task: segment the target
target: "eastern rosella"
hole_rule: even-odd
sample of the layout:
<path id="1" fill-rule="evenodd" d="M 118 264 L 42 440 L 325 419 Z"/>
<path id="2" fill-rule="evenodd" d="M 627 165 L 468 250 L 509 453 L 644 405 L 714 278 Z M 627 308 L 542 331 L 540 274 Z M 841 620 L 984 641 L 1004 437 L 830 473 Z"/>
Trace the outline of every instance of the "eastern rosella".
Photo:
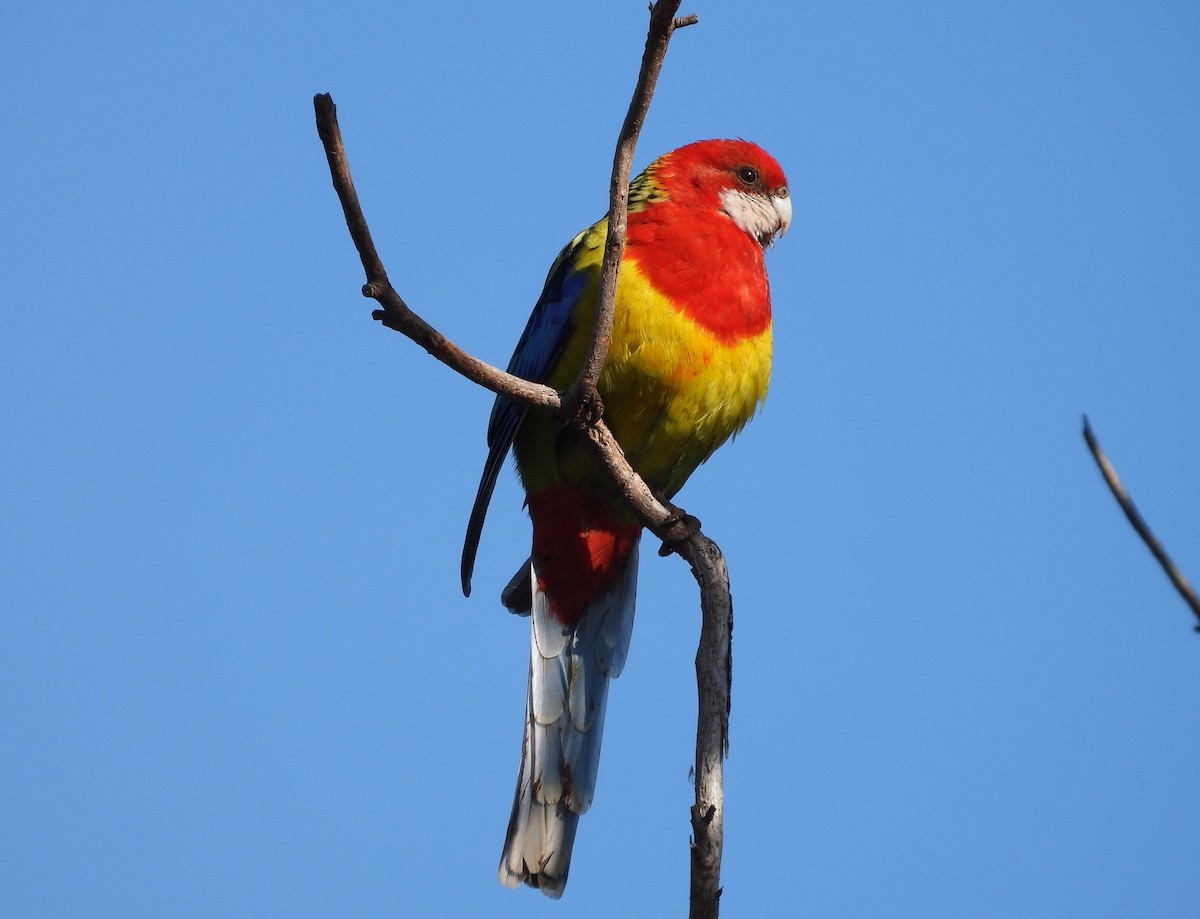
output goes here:
<path id="1" fill-rule="evenodd" d="M 619 274 L 610 349 L 599 383 L 606 421 L 632 466 L 660 496 L 671 498 L 700 463 L 746 424 L 766 397 L 771 365 L 771 307 L 763 251 L 790 225 L 791 207 L 785 175 L 775 160 L 752 142 L 711 139 L 691 144 L 658 158 L 630 185 L 627 241 Z M 499 870 L 500 882 L 512 888 L 523 882 L 554 898 L 564 890 L 578 819 L 593 799 L 609 679 L 619 675 L 626 658 L 633 623 L 640 524 L 624 505 L 588 448 L 556 419 L 497 397 L 488 428 L 489 452 L 468 527 L 462 562 L 463 592 L 469 593 L 475 554 L 492 489 L 511 444 L 533 524 L 532 557 L 501 595 L 510 611 L 532 615 L 531 658 L 523 750 L 515 799 Z M 508 367 L 509 372 L 562 390 L 576 378 L 592 335 L 607 218 L 576 236 L 559 254 Z"/>

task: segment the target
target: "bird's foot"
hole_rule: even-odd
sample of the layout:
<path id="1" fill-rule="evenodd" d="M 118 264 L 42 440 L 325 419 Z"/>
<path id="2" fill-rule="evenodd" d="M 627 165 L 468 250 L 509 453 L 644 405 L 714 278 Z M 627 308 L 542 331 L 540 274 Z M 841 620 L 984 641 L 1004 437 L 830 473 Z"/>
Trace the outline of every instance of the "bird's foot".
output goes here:
<path id="1" fill-rule="evenodd" d="M 569 390 L 563 394 L 562 414 L 564 425 L 583 430 L 593 428 L 604 416 L 604 407 L 601 397 L 595 389 L 584 387 L 579 391 Z"/>
<path id="2" fill-rule="evenodd" d="M 664 502 L 671 511 L 671 515 L 664 523 L 664 528 L 673 531 L 664 541 L 658 551 L 659 556 L 666 557 L 678 551 L 678 547 L 689 540 L 701 530 L 701 520 L 668 503 Z"/>

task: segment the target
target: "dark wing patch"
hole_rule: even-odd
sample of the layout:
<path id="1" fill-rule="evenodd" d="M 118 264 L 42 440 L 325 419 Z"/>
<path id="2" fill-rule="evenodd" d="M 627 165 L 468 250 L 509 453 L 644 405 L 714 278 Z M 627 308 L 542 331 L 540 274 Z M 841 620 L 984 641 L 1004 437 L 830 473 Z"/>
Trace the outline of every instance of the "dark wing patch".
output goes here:
<path id="1" fill-rule="evenodd" d="M 587 274 L 574 270 L 575 257 L 588 231 L 572 240 L 560 253 L 550 270 L 542 293 L 529 319 L 507 368 L 508 372 L 534 382 L 545 382 L 575 328 L 575 307 L 587 284 Z M 497 395 L 490 417 L 487 438 L 489 450 L 468 524 L 461 561 L 461 576 L 464 595 L 469 596 L 474 563 L 485 518 L 495 483 L 520 425 L 528 408 Z"/>

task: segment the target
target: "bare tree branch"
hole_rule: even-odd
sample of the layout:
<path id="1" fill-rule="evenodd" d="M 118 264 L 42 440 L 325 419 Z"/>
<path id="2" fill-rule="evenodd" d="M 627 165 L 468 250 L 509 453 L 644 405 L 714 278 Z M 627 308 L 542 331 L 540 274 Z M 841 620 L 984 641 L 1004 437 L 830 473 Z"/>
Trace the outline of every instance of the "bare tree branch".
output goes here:
<path id="1" fill-rule="evenodd" d="M 1200 621 L 1200 600 L 1191 584 L 1170 558 L 1162 545 L 1141 516 L 1119 478 L 1116 471 L 1101 448 L 1092 431 L 1088 419 L 1084 416 L 1083 436 L 1107 484 L 1130 523 L 1158 561 L 1177 591 Z M 1200 625 L 1195 630 L 1200 633 Z"/>
<path id="2" fill-rule="evenodd" d="M 536 408 L 563 415 L 561 394 L 550 387 L 509 374 L 465 352 L 412 311 L 391 285 L 383 265 L 376 252 L 353 183 L 332 98 L 327 94 L 319 94 L 313 98 L 318 130 L 325 146 L 333 183 L 343 207 L 347 224 L 367 274 L 367 282 L 362 289 L 363 296 L 376 300 L 382 307 L 371 315 L 386 326 L 405 335 L 456 372 L 496 393 Z M 691 518 L 677 508 L 660 501 L 629 465 L 619 445 L 602 420 L 592 424 L 582 424 L 583 431 L 596 448 L 603 463 L 618 486 L 622 495 L 649 530 L 672 546 L 682 544 L 692 533 Z"/>
<path id="3" fill-rule="evenodd" d="M 432 355 L 465 377 L 495 392 L 536 407 L 557 411 L 560 407 L 559 394 L 550 387 L 530 382 L 504 372 L 470 355 L 452 343 L 412 311 L 391 285 L 383 264 L 376 250 L 354 186 L 337 119 L 336 107 L 330 95 L 318 94 L 314 98 L 317 128 L 325 150 L 334 186 L 340 200 L 349 231 L 365 271 L 367 282 L 362 289 L 362 295 L 378 301 L 382 309 L 374 312 L 373 317 L 388 327 L 400 332 L 419 344 Z"/>
<path id="4" fill-rule="evenodd" d="M 510 375 L 468 354 L 415 314 L 393 288 L 374 245 L 354 187 L 332 99 L 327 93 L 314 97 L 317 125 L 346 222 L 368 279 L 361 293 L 382 307 L 371 315 L 389 328 L 401 332 L 458 373 L 498 394 L 562 417 L 590 441 L 613 483 L 644 525 L 664 542 L 662 554 L 677 552 L 689 563 L 701 589 L 702 629 L 696 660 L 699 712 L 695 761 L 695 804 L 692 809 L 692 867 L 690 913 L 692 919 L 714 919 L 719 915 L 720 871 L 723 848 L 723 758 L 728 752 L 728 720 L 730 707 L 732 608 L 727 567 L 718 545 L 700 532 L 699 522 L 673 505 L 661 501 L 629 465 L 618 443 L 602 420 L 602 407 L 596 388 L 610 341 L 617 277 L 625 239 L 629 175 L 636 143 L 673 30 L 697 23 L 698 16 L 674 17 L 682 0 L 660 0 L 652 5 L 650 26 L 636 89 L 619 138 L 610 186 L 609 226 L 601 272 L 601 289 L 591 349 L 577 379 L 566 393 Z"/>
<path id="5" fill-rule="evenodd" d="M 565 400 L 568 407 L 597 418 L 603 413 L 597 386 L 610 344 L 618 273 L 626 239 L 629 180 L 636 144 L 649 107 L 670 39 L 680 21 L 674 19 L 682 0 L 661 0 L 651 6 L 650 24 L 637 84 L 618 138 L 610 182 L 610 202 L 607 231 L 601 269 L 597 307 L 590 347 L 576 379 L 567 393 Z"/>
<path id="6" fill-rule="evenodd" d="M 731 703 L 733 612 L 727 567 L 719 546 L 698 532 L 695 541 L 688 541 L 686 557 L 701 588 L 702 634 L 695 661 L 699 709 L 695 763 L 695 802 L 691 808 L 692 837 L 690 881 L 690 919 L 717 919 L 722 891 L 720 877 L 723 847 L 723 760 L 728 754 L 728 728 Z"/>

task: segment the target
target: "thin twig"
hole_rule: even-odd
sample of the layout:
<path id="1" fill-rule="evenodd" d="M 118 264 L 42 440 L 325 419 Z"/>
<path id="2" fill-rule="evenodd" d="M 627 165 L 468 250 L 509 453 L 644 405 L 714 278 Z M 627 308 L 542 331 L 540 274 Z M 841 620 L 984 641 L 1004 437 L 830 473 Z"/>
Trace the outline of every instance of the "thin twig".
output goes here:
<path id="1" fill-rule="evenodd" d="M 1084 416 L 1083 436 L 1106 482 L 1131 525 L 1158 561 L 1177 591 L 1200 621 L 1200 600 L 1191 584 L 1170 558 L 1165 549 L 1153 533 L 1136 508 L 1130 496 L 1122 484 L 1115 469 L 1105 455 L 1091 429 L 1088 419 Z M 1200 625 L 1195 630 L 1200 633 Z"/>
<path id="2" fill-rule="evenodd" d="M 334 187 L 338 195 L 349 231 L 365 271 L 367 282 L 362 289 L 363 296 L 377 300 L 382 308 L 372 314 L 375 319 L 410 338 L 435 357 L 469 379 L 495 392 L 525 403 L 554 411 L 560 408 L 559 394 L 551 388 L 506 373 L 474 357 L 456 346 L 411 310 L 391 285 L 384 266 L 377 252 L 354 185 L 343 143 L 334 102 L 329 94 L 317 94 L 314 99 L 317 128 L 325 150 Z"/>
<path id="3" fill-rule="evenodd" d="M 354 186 L 337 121 L 336 108 L 329 94 L 319 94 L 313 98 L 318 130 L 324 144 L 334 186 L 342 205 L 348 227 L 367 274 L 367 282 L 362 289 L 363 296 L 377 300 L 382 308 L 371 315 L 386 326 L 407 336 L 456 372 L 498 394 L 530 406 L 557 413 L 562 411 L 561 395 L 551 388 L 507 373 L 465 352 L 411 310 L 387 280 L 387 274 L 375 250 Z M 602 421 L 587 431 L 611 476 L 616 480 L 624 498 L 646 526 L 667 543 L 679 543 L 691 534 L 687 516 L 678 509 L 662 503 L 629 465 L 619 445 Z"/>
<path id="4" fill-rule="evenodd" d="M 564 397 L 568 407 L 595 417 L 603 412 L 596 387 L 610 346 L 618 273 L 626 238 L 629 181 L 636 144 L 645 120 L 670 39 L 679 22 L 674 18 L 682 0 L 660 0 L 651 7 L 648 33 L 638 80 L 618 138 L 610 181 L 610 203 L 593 334 L 589 350 L 576 379 Z"/>

